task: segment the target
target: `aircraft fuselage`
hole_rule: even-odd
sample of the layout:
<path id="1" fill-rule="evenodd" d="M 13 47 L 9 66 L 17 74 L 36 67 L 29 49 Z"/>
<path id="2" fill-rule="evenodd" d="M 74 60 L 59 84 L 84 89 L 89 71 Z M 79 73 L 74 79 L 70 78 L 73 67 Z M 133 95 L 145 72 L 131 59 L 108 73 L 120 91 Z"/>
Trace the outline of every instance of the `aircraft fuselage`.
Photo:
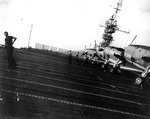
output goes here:
<path id="1" fill-rule="evenodd" d="M 125 59 L 130 62 L 133 63 L 135 64 L 133 65 L 138 65 L 136 66 L 142 69 L 145 69 L 145 66 L 146 68 L 150 59 L 150 47 L 146 46 L 138 45 L 128 45 L 130 46 L 126 47 L 124 54 Z"/>

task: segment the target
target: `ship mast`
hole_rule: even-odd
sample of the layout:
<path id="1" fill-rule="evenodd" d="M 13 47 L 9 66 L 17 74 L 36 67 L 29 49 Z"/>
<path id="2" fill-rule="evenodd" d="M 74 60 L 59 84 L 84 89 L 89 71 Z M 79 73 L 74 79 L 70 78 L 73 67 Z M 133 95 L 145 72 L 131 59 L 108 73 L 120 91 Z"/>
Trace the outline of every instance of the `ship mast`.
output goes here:
<path id="1" fill-rule="evenodd" d="M 121 6 L 122 8 L 122 4 L 123 0 L 119 0 L 115 9 L 114 7 L 115 10 L 115 13 L 105 22 L 105 26 L 101 25 L 100 26 L 100 27 L 104 27 L 105 29 L 104 28 L 104 33 L 102 39 L 103 37 L 103 41 L 101 43 L 101 47 L 105 47 L 110 45 L 113 40 L 113 38 L 112 34 L 116 32 L 116 30 L 119 31 L 126 33 L 130 33 L 129 32 L 121 30 L 120 31 L 117 25 L 117 22 L 116 17 L 118 13 L 118 11 L 120 11 Z"/>

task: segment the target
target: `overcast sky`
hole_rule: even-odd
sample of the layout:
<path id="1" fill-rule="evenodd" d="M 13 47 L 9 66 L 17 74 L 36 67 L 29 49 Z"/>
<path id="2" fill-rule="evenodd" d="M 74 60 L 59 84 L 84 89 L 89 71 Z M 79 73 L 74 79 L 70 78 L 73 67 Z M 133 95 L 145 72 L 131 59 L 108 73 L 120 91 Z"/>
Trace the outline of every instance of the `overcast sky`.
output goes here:
<path id="1" fill-rule="evenodd" d="M 105 28 L 99 27 L 99 23 L 103 25 L 108 18 L 114 13 L 114 8 L 118 0 L 0 0 L 0 44 L 4 44 L 4 37 L 3 32 L 8 31 L 10 35 L 15 36 L 18 38 L 14 45 L 16 47 L 27 47 L 28 43 L 31 24 L 33 24 L 33 27 L 31 37 L 30 45 L 34 48 L 36 43 L 39 43 L 57 47 L 62 48 L 74 50 L 79 50 L 84 49 L 84 46 L 94 45 L 95 39 L 98 43 L 102 41 L 102 35 Z M 131 42 L 135 35 L 138 35 L 134 42 L 135 44 L 150 45 L 150 5 L 150 0 L 123 0 L 123 5 L 120 11 L 117 16 L 119 28 L 126 31 L 130 30 L 130 34 L 128 35 L 124 33 L 118 32 L 114 35 L 114 40 L 113 45 L 121 47 L 125 47 Z"/>

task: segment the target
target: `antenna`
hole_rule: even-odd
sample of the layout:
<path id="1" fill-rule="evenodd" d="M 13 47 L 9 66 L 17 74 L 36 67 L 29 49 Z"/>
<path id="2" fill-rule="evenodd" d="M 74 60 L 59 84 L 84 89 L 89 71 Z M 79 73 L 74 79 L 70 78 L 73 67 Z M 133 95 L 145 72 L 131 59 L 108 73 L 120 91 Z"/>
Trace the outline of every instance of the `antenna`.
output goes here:
<path id="1" fill-rule="evenodd" d="M 134 41 L 136 39 L 137 35 L 136 35 L 130 44 L 131 45 Z"/>
<path id="2" fill-rule="evenodd" d="M 31 26 L 29 37 L 28 45 L 28 49 L 29 48 L 31 36 L 33 25 L 32 23 Z"/>
<path id="3" fill-rule="evenodd" d="M 122 6 L 122 4 L 123 0 L 119 0 L 117 4 L 117 7 L 113 9 L 115 9 L 116 10 L 114 16 L 113 14 L 114 19 L 115 19 L 118 12 L 118 11 L 122 10 L 120 9 Z"/>
<path id="4" fill-rule="evenodd" d="M 104 28 L 103 41 L 101 42 L 101 46 L 104 47 L 109 46 L 113 40 L 113 35 L 111 34 L 113 34 L 117 31 L 118 31 L 129 34 L 129 31 L 120 30 L 118 27 L 116 18 L 118 11 L 122 10 L 120 9 L 122 6 L 122 4 L 123 0 L 118 0 L 118 2 L 116 8 L 113 9 L 115 9 L 115 13 L 105 22 L 105 25 L 100 25 L 100 27 L 104 27 L 105 29 Z"/>

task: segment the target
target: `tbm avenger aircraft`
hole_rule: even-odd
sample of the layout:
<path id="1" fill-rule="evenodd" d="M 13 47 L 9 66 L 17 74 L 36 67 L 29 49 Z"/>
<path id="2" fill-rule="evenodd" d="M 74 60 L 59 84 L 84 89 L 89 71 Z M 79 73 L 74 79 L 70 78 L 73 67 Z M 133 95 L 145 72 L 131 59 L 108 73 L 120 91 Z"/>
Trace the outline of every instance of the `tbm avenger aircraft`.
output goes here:
<path id="1" fill-rule="evenodd" d="M 134 83 L 142 88 L 143 88 L 144 85 L 145 87 L 148 80 L 146 80 L 150 77 L 148 76 L 150 71 L 150 48 L 149 46 L 139 45 L 133 45 L 131 44 L 124 49 L 111 46 L 108 46 L 104 48 L 103 54 L 102 58 L 104 59 L 103 68 L 108 67 L 110 72 L 115 71 L 120 72 L 120 70 L 124 70 L 140 72 L 142 73 L 136 78 Z M 126 64 L 128 63 L 132 64 L 131 65 L 127 67 Z M 132 67 L 134 64 L 135 68 Z"/>

